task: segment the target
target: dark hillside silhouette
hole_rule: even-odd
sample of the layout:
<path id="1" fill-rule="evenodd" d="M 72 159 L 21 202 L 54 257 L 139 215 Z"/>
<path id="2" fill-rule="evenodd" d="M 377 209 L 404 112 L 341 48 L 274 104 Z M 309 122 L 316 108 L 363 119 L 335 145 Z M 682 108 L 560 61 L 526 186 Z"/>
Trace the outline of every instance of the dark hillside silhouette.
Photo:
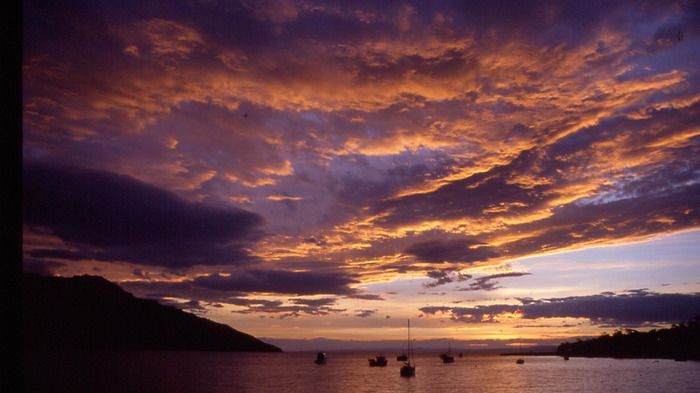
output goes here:
<path id="1" fill-rule="evenodd" d="M 655 358 L 685 360 L 700 360 L 700 315 L 697 315 L 692 321 L 675 325 L 668 329 L 652 330 L 648 332 L 640 332 L 630 329 L 618 330 L 613 334 L 604 334 L 597 338 L 583 341 L 579 340 L 573 343 L 562 343 L 557 348 L 557 354 L 562 356 L 581 357 L 645 358 Z"/>
<path id="2" fill-rule="evenodd" d="M 279 352 L 279 348 L 222 324 L 190 314 L 173 307 L 161 305 L 153 300 L 138 299 L 118 286 L 100 277 L 84 275 L 71 278 L 45 277 L 34 274 L 24 274 L 23 279 L 22 297 L 23 313 L 23 345 L 27 348 L 62 348 L 178 350 Z"/>

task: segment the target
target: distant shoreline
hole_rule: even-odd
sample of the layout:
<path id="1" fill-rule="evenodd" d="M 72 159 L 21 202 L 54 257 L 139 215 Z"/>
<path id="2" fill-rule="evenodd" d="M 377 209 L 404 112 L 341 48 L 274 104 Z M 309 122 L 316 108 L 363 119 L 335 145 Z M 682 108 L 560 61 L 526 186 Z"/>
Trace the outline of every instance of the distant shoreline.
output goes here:
<path id="1" fill-rule="evenodd" d="M 617 330 L 612 334 L 604 334 L 597 338 L 583 341 L 561 343 L 557 348 L 557 355 L 572 357 L 634 359 L 671 359 L 679 361 L 693 360 L 700 361 L 700 315 L 696 315 L 694 319 L 674 325 L 667 329 L 654 329 L 647 332 L 641 332 L 631 329 Z"/>
<path id="2" fill-rule="evenodd" d="M 552 352 L 526 352 L 520 353 L 516 352 L 512 353 L 511 352 L 505 353 L 500 353 L 500 356 L 561 356 L 561 355 L 554 351 L 550 351 Z"/>

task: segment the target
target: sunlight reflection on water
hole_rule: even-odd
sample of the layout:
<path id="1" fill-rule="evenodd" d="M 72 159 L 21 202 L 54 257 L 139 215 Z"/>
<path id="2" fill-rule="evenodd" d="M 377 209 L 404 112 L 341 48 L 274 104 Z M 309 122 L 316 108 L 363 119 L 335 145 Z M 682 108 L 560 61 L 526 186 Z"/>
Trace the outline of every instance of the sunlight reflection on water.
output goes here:
<path id="1" fill-rule="evenodd" d="M 27 392 L 315 392 L 585 392 L 697 392 L 697 377 L 700 373 L 700 362 L 676 362 L 669 360 L 637 359 L 633 360 L 572 358 L 569 362 L 557 357 L 527 357 L 525 365 L 515 365 L 515 358 L 492 355 L 467 355 L 451 364 L 443 364 L 436 354 L 418 354 L 416 377 L 406 378 L 399 375 L 400 362 L 395 360 L 396 354 L 387 354 L 390 361 L 388 367 L 369 367 L 367 359 L 377 354 L 367 353 L 329 353 L 329 362 L 324 365 L 314 365 L 315 353 L 283 353 L 279 354 L 133 351 L 63 351 L 25 354 L 25 383 Z"/>

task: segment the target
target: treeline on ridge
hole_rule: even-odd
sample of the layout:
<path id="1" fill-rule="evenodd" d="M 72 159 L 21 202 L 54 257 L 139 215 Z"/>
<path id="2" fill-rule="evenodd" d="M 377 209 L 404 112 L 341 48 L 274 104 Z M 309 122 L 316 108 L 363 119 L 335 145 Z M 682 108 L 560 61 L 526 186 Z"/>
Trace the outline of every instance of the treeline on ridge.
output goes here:
<path id="1" fill-rule="evenodd" d="M 597 338 L 586 340 L 581 340 L 571 343 L 567 342 L 560 344 L 557 348 L 557 354 L 561 356 L 578 357 L 644 358 L 653 358 L 683 360 L 700 360 L 700 315 L 696 315 L 693 320 L 675 325 L 667 329 L 656 329 L 646 332 L 639 332 L 633 329 L 617 330 L 612 334 L 604 334 Z"/>

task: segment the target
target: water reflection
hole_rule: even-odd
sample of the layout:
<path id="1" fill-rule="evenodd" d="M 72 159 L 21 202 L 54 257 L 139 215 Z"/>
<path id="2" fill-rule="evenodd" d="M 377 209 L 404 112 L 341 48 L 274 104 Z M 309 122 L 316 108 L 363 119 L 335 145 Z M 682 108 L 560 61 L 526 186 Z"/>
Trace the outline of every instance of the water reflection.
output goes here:
<path id="1" fill-rule="evenodd" d="M 403 363 L 390 356 L 388 367 L 368 367 L 369 353 L 328 353 L 328 362 L 322 366 L 315 365 L 316 353 L 237 353 L 94 351 L 69 351 L 71 352 L 30 353 L 25 356 L 25 370 L 26 392 L 81 392 L 181 392 L 186 391 L 209 392 L 299 392 L 322 391 L 345 392 L 433 392 L 460 391 L 501 392 L 560 392 L 583 391 L 610 392 L 620 391 L 651 392 L 665 391 L 684 392 L 696 391 L 697 376 L 700 372 L 700 362 L 675 362 L 671 360 L 630 359 L 626 360 L 573 358 L 568 362 L 559 357 L 528 357 L 525 365 L 516 365 L 511 357 L 467 355 L 445 365 L 436 354 L 416 354 L 417 369 L 415 378 L 400 378 L 399 369 Z"/>

